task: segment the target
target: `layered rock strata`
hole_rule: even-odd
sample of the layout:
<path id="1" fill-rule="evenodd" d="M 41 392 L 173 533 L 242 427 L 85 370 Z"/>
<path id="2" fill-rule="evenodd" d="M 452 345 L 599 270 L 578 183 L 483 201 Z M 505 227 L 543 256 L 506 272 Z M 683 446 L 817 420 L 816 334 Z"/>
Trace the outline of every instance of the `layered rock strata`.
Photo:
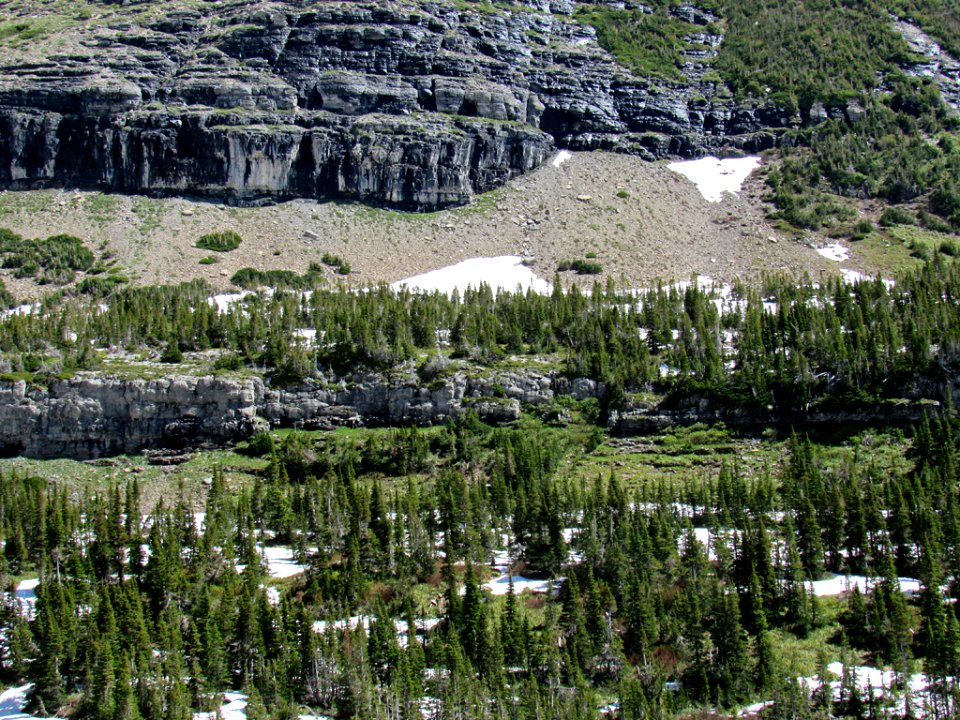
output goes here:
<path id="1" fill-rule="evenodd" d="M 119 5 L 90 3 L 103 12 L 88 18 L 74 18 L 50 36 L 15 44 L 0 57 L 0 187 L 12 189 L 67 186 L 159 195 L 199 195 L 241 204 L 295 197 L 353 199 L 411 209 L 429 209 L 460 204 L 542 164 L 556 145 L 577 149 L 616 149 L 650 158 L 700 154 L 729 144 L 756 151 L 775 142 L 769 128 L 783 128 L 801 121 L 775 105 L 739 105 L 704 71 L 721 38 L 711 30 L 713 17 L 685 4 L 674 11 L 699 32 L 691 33 L 682 84 L 635 77 L 598 46 L 594 30 L 570 17 L 576 4 L 568 0 L 510 3 L 405 1 L 367 2 L 224 0 L 179 5 L 149 1 Z M 24 27 L 44 21 L 33 9 L 22 17 Z"/>

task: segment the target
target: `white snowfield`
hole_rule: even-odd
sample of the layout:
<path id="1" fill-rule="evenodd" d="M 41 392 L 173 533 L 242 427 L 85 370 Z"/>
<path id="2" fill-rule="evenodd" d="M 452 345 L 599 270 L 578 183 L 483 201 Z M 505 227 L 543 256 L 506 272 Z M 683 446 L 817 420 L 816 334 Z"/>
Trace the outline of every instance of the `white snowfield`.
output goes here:
<path id="1" fill-rule="evenodd" d="M 40 720 L 34 716 L 26 714 L 23 711 L 27 704 L 28 696 L 34 686 L 31 684 L 18 687 L 7 689 L 0 696 L 0 720 Z"/>
<path id="2" fill-rule="evenodd" d="M 306 567 L 296 562 L 294 557 L 295 553 L 290 547 L 266 547 L 262 549 L 267 562 L 268 570 L 269 575 L 274 578 L 284 578 L 294 576 L 305 571 Z"/>
<path id="3" fill-rule="evenodd" d="M 223 697 L 223 703 L 217 712 L 204 712 L 194 713 L 193 720 L 246 720 L 247 715 L 246 710 L 248 699 L 247 695 L 239 692 L 226 692 Z M 331 720 L 327 716 L 317 715 L 300 715 L 298 720 Z"/>
<path id="4" fill-rule="evenodd" d="M 518 575 L 513 575 L 514 593 L 518 595 L 527 590 L 533 593 L 545 593 L 549 592 L 557 586 L 561 579 L 553 580 L 537 580 Z M 504 574 L 485 583 L 480 587 L 489 591 L 492 595 L 497 596 L 507 595 L 509 591 L 510 576 Z"/>
<path id="5" fill-rule="evenodd" d="M 499 291 L 515 291 L 519 288 L 524 292 L 531 288 L 534 292 L 545 294 L 552 292 L 552 286 L 523 264 L 520 256 L 509 255 L 489 258 L 475 258 L 392 283 L 390 287 L 395 290 L 405 287 L 411 291 L 426 293 L 438 292 L 449 295 L 455 290 L 462 294 L 469 286 L 475 289 L 482 283 L 488 284 L 496 295 Z"/>
<path id="6" fill-rule="evenodd" d="M 827 579 L 814 581 L 807 584 L 817 597 L 835 596 L 854 591 L 855 587 L 865 594 L 869 592 L 882 578 L 870 577 L 855 575 L 838 575 Z M 901 592 L 910 595 L 916 595 L 920 593 L 922 588 L 920 581 L 914 578 L 902 577 L 897 579 Z"/>
<path id="7" fill-rule="evenodd" d="M 26 618 L 32 620 L 35 616 L 36 603 L 37 599 L 36 590 L 39 584 L 39 579 L 28 579 L 20 582 L 16 588 L 16 598 L 19 611 Z"/>
<path id="8" fill-rule="evenodd" d="M 839 242 L 816 249 L 816 252 L 823 257 L 829 260 L 840 262 L 849 259 L 849 250 L 846 246 Z"/>
<path id="9" fill-rule="evenodd" d="M 849 685 L 854 685 L 865 703 L 871 695 L 875 698 L 888 698 L 883 717 L 902 717 L 906 711 L 908 694 L 913 717 L 920 719 L 933 716 L 930 711 L 930 680 L 925 674 L 919 673 L 902 678 L 904 682 L 900 690 L 894 693 L 894 687 L 901 685 L 895 672 L 891 670 L 882 670 L 867 666 L 845 666 L 840 662 L 832 662 L 826 668 L 832 677 L 829 682 L 833 702 L 844 701 L 849 690 L 844 688 L 843 680 L 845 671 L 850 681 Z M 798 679 L 807 694 L 811 694 L 824 686 L 823 679 L 815 676 Z M 773 701 L 765 701 L 745 707 L 737 715 L 741 717 L 754 717 L 765 708 L 774 704 Z"/>
<path id="10" fill-rule="evenodd" d="M 293 548 L 281 546 L 270 546 L 264 547 L 260 546 L 258 549 L 266 564 L 268 576 L 278 579 L 291 577 L 302 573 L 307 569 L 305 565 L 296 562 Z M 247 566 L 241 564 L 236 564 L 236 571 L 241 574 Z"/>
<path id="11" fill-rule="evenodd" d="M 710 202 L 722 202 L 725 192 L 737 196 L 743 183 L 753 170 L 760 166 L 761 158 L 754 156 L 739 158 L 719 159 L 711 155 L 697 160 L 673 162 L 667 165 L 668 169 L 682 175 L 694 183 L 704 198 Z"/>
<path id="12" fill-rule="evenodd" d="M 557 153 L 552 160 L 552 167 L 559 167 L 565 162 L 569 160 L 573 157 L 572 153 L 566 150 L 562 150 Z"/>

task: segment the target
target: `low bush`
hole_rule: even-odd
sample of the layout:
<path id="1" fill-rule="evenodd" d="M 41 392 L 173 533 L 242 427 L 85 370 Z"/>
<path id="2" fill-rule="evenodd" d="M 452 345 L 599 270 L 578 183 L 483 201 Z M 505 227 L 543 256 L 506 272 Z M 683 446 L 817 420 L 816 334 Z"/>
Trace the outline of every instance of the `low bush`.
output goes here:
<path id="1" fill-rule="evenodd" d="M 233 230 L 224 231 L 206 234 L 200 237 L 195 244 L 197 248 L 210 250 L 218 252 L 227 252 L 238 248 L 242 240 L 239 234 Z"/>
<path id="2" fill-rule="evenodd" d="M 907 211 L 898 207 L 889 207 L 884 210 L 879 219 L 879 224 L 884 227 L 891 227 L 895 225 L 912 225 L 916 224 L 916 219 Z"/>
<path id="3" fill-rule="evenodd" d="M 557 268 L 559 272 L 573 271 L 579 275 L 591 275 L 603 273 L 602 267 L 599 263 L 578 259 L 561 261 Z"/>

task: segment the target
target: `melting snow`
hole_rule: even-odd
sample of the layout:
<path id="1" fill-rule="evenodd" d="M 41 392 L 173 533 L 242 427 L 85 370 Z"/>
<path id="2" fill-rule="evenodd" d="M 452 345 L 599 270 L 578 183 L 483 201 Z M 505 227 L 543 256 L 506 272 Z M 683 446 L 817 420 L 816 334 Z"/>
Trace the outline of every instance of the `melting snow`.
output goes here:
<path id="1" fill-rule="evenodd" d="M 849 259 L 849 249 L 840 242 L 816 249 L 816 252 L 826 259 L 838 262 L 841 262 Z"/>
<path id="2" fill-rule="evenodd" d="M 859 588 L 861 593 L 867 593 L 879 579 L 857 575 L 838 575 L 827 579 L 814 581 L 808 584 L 816 596 L 821 597 L 839 595 L 848 592 L 852 592 L 855 587 Z M 897 579 L 901 591 L 907 594 L 915 595 L 921 592 L 921 582 L 915 578 L 902 577 Z"/>
<path id="3" fill-rule="evenodd" d="M 27 715 L 23 711 L 27 704 L 28 696 L 33 688 L 33 684 L 29 684 L 18 687 L 7 689 L 0 696 L 0 720 L 38 720 L 35 716 Z"/>
<path id="4" fill-rule="evenodd" d="M 194 720 L 214 720 L 219 717 L 223 720 L 245 720 L 246 716 L 247 696 L 242 693 L 232 692 L 224 693 L 224 704 L 215 712 L 202 712 L 193 714 Z"/>
<path id="5" fill-rule="evenodd" d="M 294 558 L 294 552 L 291 548 L 285 547 L 264 547 L 263 554 L 267 563 L 269 575 L 274 578 L 284 578 L 293 576 L 302 573 L 306 568 L 305 566 L 296 562 Z"/>
<path id="6" fill-rule="evenodd" d="M 572 153 L 566 150 L 562 150 L 553 158 L 552 163 L 552 167 L 558 167 L 568 160 L 569 160 L 573 157 Z"/>
<path id="7" fill-rule="evenodd" d="M 6 319 L 14 316 L 25 315 L 29 315 L 40 312 L 41 306 L 39 303 L 34 303 L 32 304 L 25 304 L 0 312 L 0 319 Z"/>
<path id="8" fill-rule="evenodd" d="M 267 566 L 267 572 L 273 578 L 285 578 L 300 574 L 306 570 L 306 566 L 296 562 L 294 550 L 288 547 L 271 546 L 258 548 Z M 236 568 L 238 573 L 243 572 L 247 566 L 237 563 Z"/>
<path id="9" fill-rule="evenodd" d="M 219 313 L 225 313 L 229 311 L 232 306 L 240 301 L 247 296 L 253 294 L 252 291 L 245 291 L 238 293 L 218 294 L 207 299 L 211 305 L 215 305 Z"/>
<path id="10" fill-rule="evenodd" d="M 39 579 L 28 579 L 20 582 L 16 588 L 16 596 L 20 611 L 25 617 L 32 620 L 35 616 L 35 608 L 37 599 L 36 590 L 39 584 Z"/>
<path id="11" fill-rule="evenodd" d="M 450 295 L 455 289 L 462 293 L 469 285 L 477 289 L 482 282 L 488 284 L 496 294 L 499 290 L 514 291 L 519 287 L 524 291 L 530 289 L 543 294 L 551 293 L 552 289 L 548 282 L 536 276 L 530 268 L 522 264 L 522 257 L 512 255 L 489 258 L 474 258 L 436 270 L 392 283 L 391 288 L 397 290 L 405 286 L 410 290 L 428 293 L 436 291 Z"/>
<path id="12" fill-rule="evenodd" d="M 710 202 L 721 202 L 725 193 L 737 194 L 748 175 L 761 164 L 760 158 L 755 156 L 719 160 L 715 157 L 709 156 L 698 160 L 675 162 L 667 165 L 668 169 L 682 175 L 692 181 L 706 200 Z"/>
<path id="13" fill-rule="evenodd" d="M 529 590 L 533 593 L 544 593 L 548 592 L 555 587 L 558 581 L 529 579 L 523 576 L 515 575 L 512 576 L 514 588 L 514 593 L 518 595 L 525 590 Z M 510 576 L 506 575 L 502 575 L 483 584 L 482 587 L 496 596 L 506 595 L 509 591 Z"/>

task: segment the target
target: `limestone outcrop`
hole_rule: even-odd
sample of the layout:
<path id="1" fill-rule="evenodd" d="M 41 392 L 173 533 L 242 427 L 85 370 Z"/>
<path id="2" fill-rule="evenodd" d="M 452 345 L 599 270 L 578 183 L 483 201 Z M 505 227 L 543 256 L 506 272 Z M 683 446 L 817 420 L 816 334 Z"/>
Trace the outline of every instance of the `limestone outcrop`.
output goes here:
<path id="1" fill-rule="evenodd" d="M 651 158 L 697 155 L 729 144 L 754 151 L 774 144 L 776 130 L 800 122 L 777 105 L 736 104 L 722 85 L 705 74 L 706 61 L 720 42 L 708 15 L 687 4 L 674 9 L 678 16 L 703 32 L 691 33 L 685 82 L 657 81 L 632 75 L 597 44 L 594 30 L 571 17 L 577 3 L 567 0 L 506 3 L 414 1 L 233 0 L 186 4 L 146 1 L 91 6 L 104 12 L 82 20 L 73 19 L 54 35 L 19 44 L 0 55 L 0 188 L 14 189 L 65 186 L 157 195 L 196 195 L 247 204 L 294 197 L 351 199 L 419 210 L 458 205 L 544 163 L 556 145 L 576 149 L 615 149 Z"/>
<path id="2" fill-rule="evenodd" d="M 482 376 L 458 372 L 424 383 L 412 369 L 389 374 L 358 374 L 332 381 L 314 381 L 287 389 L 272 389 L 260 378 L 173 376 L 150 380 L 92 376 L 53 381 L 47 386 L 28 385 L 24 380 L 0 381 L 0 454 L 39 457 L 71 457 L 84 459 L 161 447 L 176 448 L 233 443 L 269 426 L 327 429 L 339 426 L 382 425 L 427 425 L 445 421 L 466 409 L 476 411 L 482 419 L 495 423 L 518 419 L 522 403 L 540 404 L 553 399 L 555 391 L 567 392 L 569 384 L 566 380 L 536 373 L 493 373 Z M 596 390 L 596 384 L 586 381 L 586 388 Z"/>

